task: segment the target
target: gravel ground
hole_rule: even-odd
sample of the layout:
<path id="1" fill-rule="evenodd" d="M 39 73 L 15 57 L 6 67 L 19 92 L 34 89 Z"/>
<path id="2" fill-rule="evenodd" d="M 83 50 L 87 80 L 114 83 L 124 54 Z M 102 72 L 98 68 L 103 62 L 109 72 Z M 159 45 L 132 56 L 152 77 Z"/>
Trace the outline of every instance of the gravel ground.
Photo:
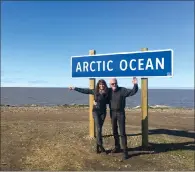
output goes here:
<path id="1" fill-rule="evenodd" d="M 125 171 L 136 170 L 143 171 L 147 170 L 151 171 L 155 170 L 159 171 L 162 170 L 195 170 L 194 165 L 194 153 L 195 147 L 194 140 L 195 136 L 194 129 L 194 110 L 186 109 L 149 109 L 149 148 L 144 151 L 141 147 L 141 113 L 140 109 L 128 109 L 126 115 L 126 128 L 128 136 L 128 145 L 130 158 L 125 161 L 121 161 L 121 153 L 113 154 L 108 152 L 114 145 L 114 141 L 112 135 L 110 119 L 108 114 L 103 129 L 104 145 L 109 154 L 95 154 L 95 140 L 88 137 L 89 132 L 88 107 L 57 107 L 1 107 L 1 170 L 46 170 L 50 171 L 85 170 L 116 171 L 121 170 Z"/>

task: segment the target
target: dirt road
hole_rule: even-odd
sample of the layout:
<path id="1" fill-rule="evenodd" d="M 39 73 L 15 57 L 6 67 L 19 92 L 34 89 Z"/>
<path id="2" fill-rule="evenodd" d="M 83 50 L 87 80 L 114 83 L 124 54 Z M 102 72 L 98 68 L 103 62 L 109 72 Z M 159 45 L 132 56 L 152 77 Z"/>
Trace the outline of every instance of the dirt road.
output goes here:
<path id="1" fill-rule="evenodd" d="M 131 110 L 126 113 L 126 128 L 128 136 L 128 145 L 130 158 L 125 161 L 121 161 L 121 153 L 115 154 L 109 153 L 109 151 L 114 145 L 114 141 L 112 136 L 109 114 L 108 114 L 103 128 L 104 142 L 104 146 L 108 151 L 107 155 L 97 154 L 94 152 L 95 148 L 95 139 L 88 138 L 88 108 L 46 107 L 1 107 L 1 170 L 90 170 L 126 170 L 194 170 L 194 153 L 195 147 L 194 140 L 195 136 L 194 129 L 194 110 L 177 110 L 169 109 L 149 110 L 149 135 L 150 149 L 146 150 L 141 150 L 141 114 L 140 110 Z"/>

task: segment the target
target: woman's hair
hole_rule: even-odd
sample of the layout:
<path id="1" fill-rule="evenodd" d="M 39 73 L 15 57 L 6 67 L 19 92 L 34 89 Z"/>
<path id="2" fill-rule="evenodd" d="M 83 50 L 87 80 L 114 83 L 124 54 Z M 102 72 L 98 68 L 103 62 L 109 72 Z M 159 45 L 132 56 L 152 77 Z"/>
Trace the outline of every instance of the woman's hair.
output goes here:
<path id="1" fill-rule="evenodd" d="M 96 93 L 99 93 L 99 84 L 104 84 L 105 86 L 105 92 L 107 95 L 108 89 L 108 87 L 105 81 L 106 80 L 101 79 L 97 82 L 95 90 Z"/>

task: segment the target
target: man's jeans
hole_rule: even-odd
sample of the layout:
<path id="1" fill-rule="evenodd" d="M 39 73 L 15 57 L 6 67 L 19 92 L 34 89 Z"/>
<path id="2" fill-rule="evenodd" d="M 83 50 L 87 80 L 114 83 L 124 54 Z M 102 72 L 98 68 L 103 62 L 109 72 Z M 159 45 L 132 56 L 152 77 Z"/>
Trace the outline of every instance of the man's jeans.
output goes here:
<path id="1" fill-rule="evenodd" d="M 103 143 L 102 138 L 102 129 L 104 122 L 104 121 L 106 117 L 106 112 L 101 113 L 103 112 L 93 112 L 94 122 L 95 120 L 96 132 L 97 144 L 100 145 L 104 144 Z"/>
<path id="2" fill-rule="evenodd" d="M 112 124 L 112 128 L 115 141 L 115 146 L 116 148 L 120 148 L 120 143 L 118 131 L 118 126 L 119 124 L 119 129 L 121 137 L 123 151 L 124 149 L 124 152 L 127 148 L 127 139 L 125 125 L 125 121 L 126 117 L 125 116 L 125 112 L 123 112 L 111 111 L 110 113 Z M 118 120 L 118 124 L 117 126 L 117 122 Z"/>

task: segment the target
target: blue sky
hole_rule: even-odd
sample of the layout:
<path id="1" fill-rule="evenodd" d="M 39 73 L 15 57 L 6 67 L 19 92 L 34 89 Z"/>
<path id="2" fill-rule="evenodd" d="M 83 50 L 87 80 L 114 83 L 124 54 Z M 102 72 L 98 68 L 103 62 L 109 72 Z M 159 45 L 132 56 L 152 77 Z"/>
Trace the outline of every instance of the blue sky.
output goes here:
<path id="1" fill-rule="evenodd" d="M 194 6 L 193 2 L 134 2 L 129 1 L 119 2 L 115 1 L 111 2 L 87 2 L 50 2 L 52 1 L 44 2 L 29 1 L 29 2 L 2 2 L 1 35 L 1 86 L 59 87 L 76 86 L 85 87 L 89 85 L 88 79 L 72 79 L 70 71 L 70 56 L 87 55 L 90 49 L 95 49 L 97 54 L 123 52 L 139 51 L 141 48 L 146 47 L 150 50 L 169 49 L 170 48 L 174 50 L 174 78 L 149 78 L 149 88 L 177 88 L 194 87 Z M 132 87 L 131 78 L 117 80 L 121 86 Z"/>

